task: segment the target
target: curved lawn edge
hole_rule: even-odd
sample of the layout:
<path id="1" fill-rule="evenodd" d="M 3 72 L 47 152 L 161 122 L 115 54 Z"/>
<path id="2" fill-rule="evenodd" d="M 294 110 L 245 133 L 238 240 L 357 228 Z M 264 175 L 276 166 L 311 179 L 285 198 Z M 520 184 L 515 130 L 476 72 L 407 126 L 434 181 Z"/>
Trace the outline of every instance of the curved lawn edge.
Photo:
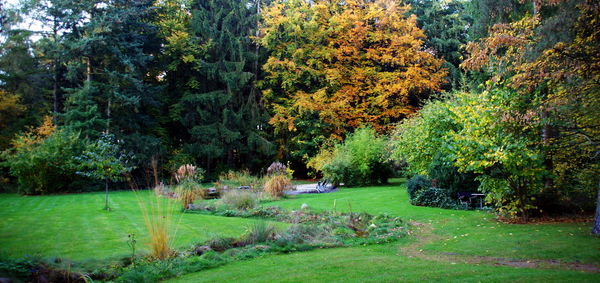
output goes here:
<path id="1" fill-rule="evenodd" d="M 450 281 L 461 282 L 505 282 L 509 281 L 522 282 L 563 282 L 567 281 L 586 282 L 597 282 L 599 275 L 592 273 L 585 273 L 567 270 L 535 269 L 488 265 L 430 261 L 403 255 L 399 251 L 397 242 L 384 245 L 316 250 L 299 253 L 280 255 L 271 255 L 245 261 L 235 262 L 219 267 L 178 277 L 164 282 L 396 282 L 439 281 L 446 282 Z"/>

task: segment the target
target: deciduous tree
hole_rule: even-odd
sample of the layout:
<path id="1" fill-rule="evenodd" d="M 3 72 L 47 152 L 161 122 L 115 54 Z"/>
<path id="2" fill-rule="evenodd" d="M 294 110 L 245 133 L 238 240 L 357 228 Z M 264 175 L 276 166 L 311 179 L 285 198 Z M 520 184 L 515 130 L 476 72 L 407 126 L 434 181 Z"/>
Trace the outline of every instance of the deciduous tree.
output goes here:
<path id="1" fill-rule="evenodd" d="M 293 0 L 276 2 L 264 12 L 260 43 L 272 53 L 263 67 L 267 74 L 263 82 L 265 99 L 273 113 L 271 121 L 280 137 L 299 136 L 303 139 L 293 142 L 308 145 L 312 139 L 340 139 L 350 130 L 361 125 L 370 125 L 379 132 L 387 132 L 393 123 L 415 112 L 421 98 L 439 90 L 447 73 L 441 68 L 442 61 L 423 48 L 425 37 L 422 30 L 416 26 L 416 17 L 407 15 L 409 6 L 386 0 L 370 1 L 357 0 L 338 2 Z M 306 155 L 314 155 L 316 149 L 304 151 Z M 288 146 L 290 139 L 281 141 Z"/>

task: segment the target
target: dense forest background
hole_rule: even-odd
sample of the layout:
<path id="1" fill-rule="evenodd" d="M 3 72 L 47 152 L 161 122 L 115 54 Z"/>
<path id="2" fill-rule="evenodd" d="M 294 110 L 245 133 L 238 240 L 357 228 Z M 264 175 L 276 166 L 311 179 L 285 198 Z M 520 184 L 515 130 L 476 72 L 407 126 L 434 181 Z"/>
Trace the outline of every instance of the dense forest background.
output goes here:
<path id="1" fill-rule="evenodd" d="M 94 183 L 79 175 L 61 175 L 55 172 L 78 171 L 59 161 L 106 134 L 112 134 L 129 157 L 131 171 L 125 179 L 139 187 L 153 186 L 158 179 L 167 180 L 178 165 L 192 163 L 204 169 L 207 181 L 228 170 L 248 169 L 259 175 L 273 160 L 291 164 L 297 178 L 309 177 L 308 161 L 361 126 L 369 126 L 380 134 L 392 135 L 398 123 L 416 115 L 426 102 L 451 98 L 458 92 L 491 93 L 502 101 L 489 101 L 507 114 L 501 135 L 528 135 L 536 144 L 545 173 L 538 176 L 545 187 L 582 187 L 579 197 L 593 201 L 598 165 L 598 94 L 599 70 L 598 3 L 582 0 L 443 0 L 270 1 L 266 0 L 30 0 L 14 5 L 1 5 L 0 68 L 0 148 L 6 161 L 24 151 L 40 153 L 3 166 L 0 173 L 5 191 L 16 186 L 15 175 L 24 174 L 25 163 L 43 159 L 53 170 L 27 165 L 38 174 L 44 173 L 61 190 L 79 191 L 92 189 Z M 458 170 L 493 176 L 499 167 L 519 170 L 523 164 L 496 163 L 489 166 L 467 162 L 477 153 L 465 151 L 452 157 Z M 462 134 L 464 148 L 493 146 L 493 142 L 475 145 Z M 501 158 L 516 160 L 521 157 L 514 155 Z M 399 161 L 411 157 L 399 154 Z M 414 167 L 406 172 L 419 173 Z"/>

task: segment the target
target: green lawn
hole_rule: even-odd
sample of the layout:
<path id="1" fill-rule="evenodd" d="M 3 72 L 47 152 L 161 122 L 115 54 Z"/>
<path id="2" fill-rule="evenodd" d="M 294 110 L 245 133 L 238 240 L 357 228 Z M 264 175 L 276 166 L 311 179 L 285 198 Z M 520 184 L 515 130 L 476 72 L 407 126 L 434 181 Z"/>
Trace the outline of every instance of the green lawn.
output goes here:
<path id="1" fill-rule="evenodd" d="M 434 262 L 403 256 L 398 250 L 398 244 L 387 244 L 386 245 L 349 248 L 340 248 L 305 252 L 286 255 L 274 255 L 247 261 L 237 262 L 206 271 L 185 275 L 167 282 L 400 282 L 429 282 L 434 281 L 453 282 L 597 282 L 600 277 L 596 274 L 564 270 L 543 270 L 486 265 L 466 264 L 447 262 Z"/>
<path id="2" fill-rule="evenodd" d="M 187 275 L 174 280 L 185 282 L 216 281 L 268 281 L 291 282 L 322 281 L 420 281 L 424 280 L 459 281 L 600 281 L 599 274 L 568 270 L 571 264 L 560 267 L 543 265 L 539 268 L 521 268 L 495 265 L 495 261 L 500 262 L 511 260 L 555 260 L 568 263 L 576 262 L 600 265 L 600 239 L 589 236 L 590 223 L 509 225 L 496 222 L 491 213 L 478 211 L 461 211 L 413 206 L 409 204 L 403 184 L 399 181 L 390 185 L 365 188 L 343 189 L 336 193 L 303 195 L 264 204 L 297 209 L 305 202 L 312 209 L 334 209 L 348 211 L 350 203 L 354 211 L 397 215 L 415 224 L 413 235 L 394 243 L 373 246 L 329 249 L 270 256 L 232 263 L 218 268 Z M 27 197 L 12 195 L 0 195 L 0 253 L 14 257 L 32 254 L 51 257 L 57 256 L 78 261 L 114 259 L 128 255 L 127 235 L 132 232 L 139 236 L 140 248 L 146 240 L 144 223 L 135 193 L 125 191 L 111 193 L 112 212 L 103 212 L 103 193 Z M 196 214 L 182 214 L 176 211 L 178 207 L 174 206 L 174 222 L 179 222 L 175 244 L 179 248 L 207 239 L 215 234 L 239 236 L 253 219 L 230 218 Z M 150 192 L 142 192 L 142 199 L 150 196 Z"/>
<path id="3" fill-rule="evenodd" d="M 132 191 L 110 192 L 111 212 L 103 211 L 104 193 L 96 193 L 44 196 L 34 196 L 0 195 L 0 202 L 0 245 L 2 253 L 9 256 L 37 255 L 72 259 L 77 260 L 116 258 L 128 255 L 130 250 L 126 242 L 130 233 L 136 233 L 139 242 L 138 249 L 145 249 L 148 239 L 144 219 L 138 204 L 138 199 Z M 179 213 L 178 203 L 173 203 L 172 223 L 178 223 L 177 227 L 172 227 L 175 234 L 174 246 L 180 247 L 208 239 L 215 234 L 238 237 L 253 220 Z M 146 201 L 152 194 L 146 191 L 140 193 L 140 198 Z"/>
<path id="4" fill-rule="evenodd" d="M 337 193 L 325 194 L 310 194 L 300 195 L 292 199 L 279 201 L 268 205 L 277 205 L 292 209 L 298 209 L 304 202 L 314 209 L 332 209 L 335 201 L 337 210 L 347 211 L 349 202 L 354 211 L 363 211 L 371 213 L 387 213 L 400 216 L 405 219 L 432 225 L 433 231 L 440 239 L 422 248 L 427 252 L 437 252 L 456 253 L 469 255 L 503 257 L 517 259 L 558 259 L 566 261 L 578 261 L 589 263 L 600 264 L 600 238 L 590 237 L 591 223 L 539 224 L 504 224 L 496 221 L 491 213 L 480 211 L 462 211 L 413 206 L 409 204 L 408 197 L 404 186 L 399 183 L 393 183 L 388 186 L 344 189 Z"/>
<path id="5" fill-rule="evenodd" d="M 348 211 L 350 202 L 353 211 L 364 211 L 372 213 L 388 213 L 401 216 L 408 220 L 425 224 L 417 227 L 416 235 L 396 243 L 374 246 L 330 249 L 285 255 L 276 255 L 229 264 L 221 267 L 176 278 L 171 282 L 212 282 L 216 281 L 233 282 L 247 281 L 256 282 L 382 282 L 412 281 L 477 282 L 600 282 L 600 275 L 596 273 L 586 273 L 569 269 L 569 265 L 558 268 L 541 264 L 543 269 L 496 266 L 495 261 L 502 262 L 512 259 L 533 260 L 556 260 L 564 262 L 580 262 L 600 265 L 600 239 L 590 236 L 591 223 L 511 225 L 495 222 L 491 213 L 478 211 L 461 211 L 412 206 L 408 202 L 408 197 L 404 188 L 399 182 L 388 186 L 364 188 L 344 189 L 337 193 L 303 195 L 269 204 L 295 209 L 306 203 L 313 209 L 333 209 L 335 200 L 336 209 Z M 417 255 L 405 248 L 415 247 Z M 430 235 L 417 229 L 429 230 Z"/>

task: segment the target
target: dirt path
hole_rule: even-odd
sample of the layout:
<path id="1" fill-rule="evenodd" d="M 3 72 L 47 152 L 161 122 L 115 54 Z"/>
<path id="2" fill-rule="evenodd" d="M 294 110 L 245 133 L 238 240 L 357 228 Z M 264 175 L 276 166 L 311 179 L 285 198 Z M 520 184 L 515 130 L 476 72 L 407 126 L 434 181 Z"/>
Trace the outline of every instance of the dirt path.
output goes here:
<path id="1" fill-rule="evenodd" d="M 508 266 L 525 268 L 548 269 L 562 269 L 575 270 L 585 272 L 600 273 L 600 266 L 591 264 L 586 264 L 571 262 L 563 262 L 556 260 L 541 260 L 537 259 L 529 260 L 518 260 L 485 256 L 479 256 L 467 255 L 456 253 L 440 253 L 432 254 L 423 252 L 423 247 L 431 243 L 445 239 L 443 237 L 433 233 L 434 229 L 430 224 L 426 224 L 415 222 L 410 222 L 413 228 L 411 235 L 416 238 L 416 242 L 410 244 L 399 248 L 399 253 L 410 257 L 414 257 L 431 261 L 445 262 L 449 262 L 453 264 L 482 264 L 502 266 Z"/>

